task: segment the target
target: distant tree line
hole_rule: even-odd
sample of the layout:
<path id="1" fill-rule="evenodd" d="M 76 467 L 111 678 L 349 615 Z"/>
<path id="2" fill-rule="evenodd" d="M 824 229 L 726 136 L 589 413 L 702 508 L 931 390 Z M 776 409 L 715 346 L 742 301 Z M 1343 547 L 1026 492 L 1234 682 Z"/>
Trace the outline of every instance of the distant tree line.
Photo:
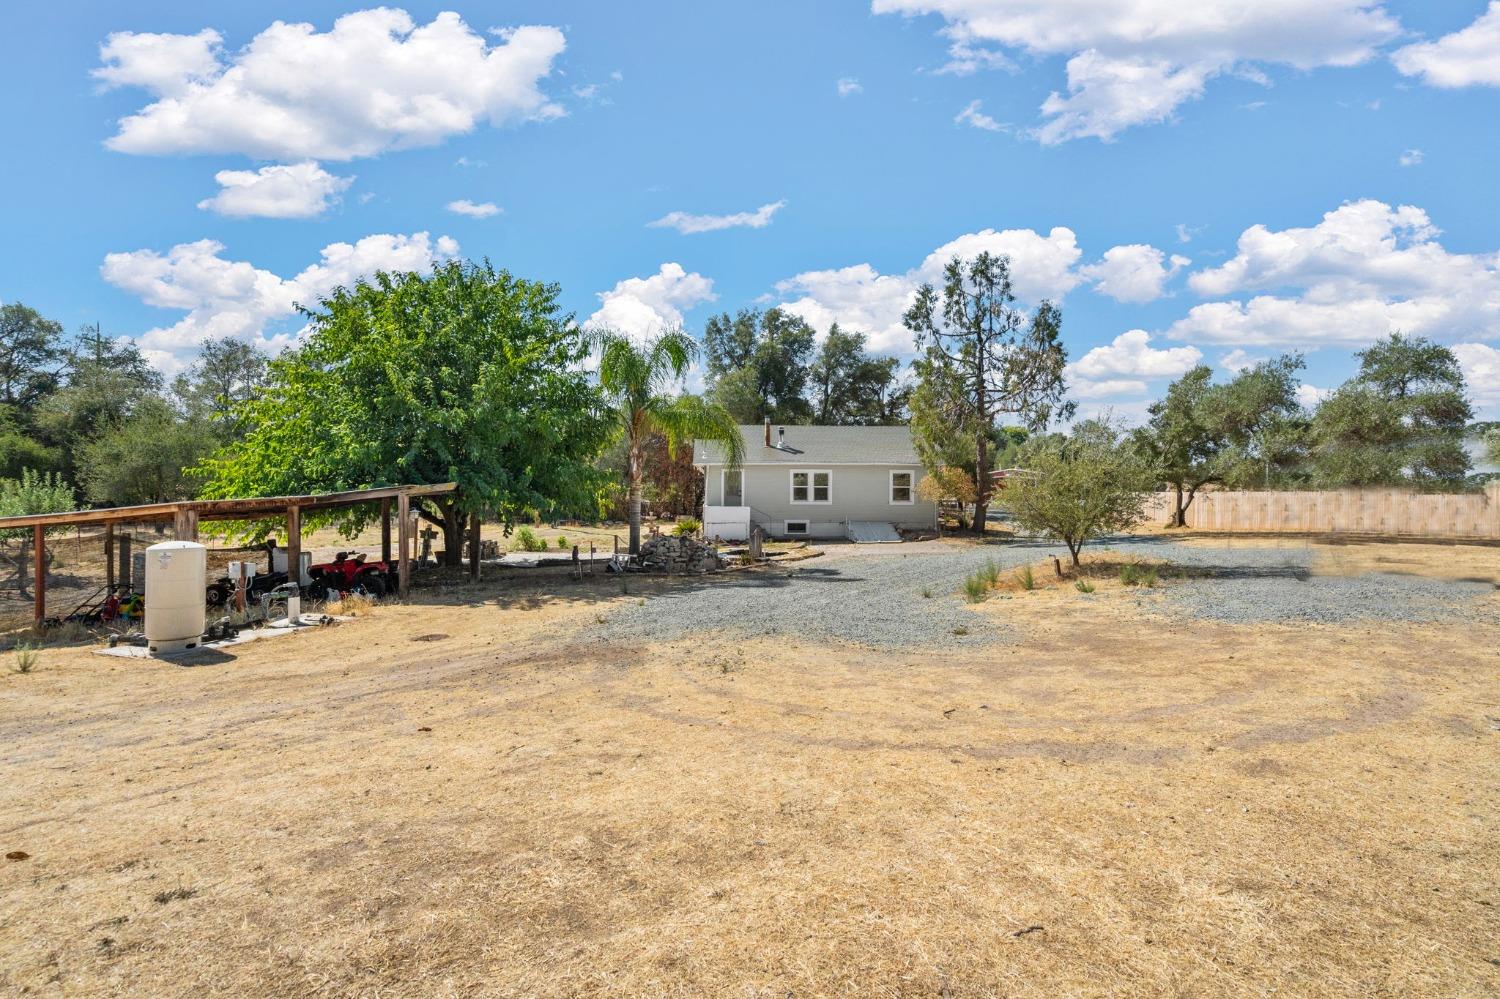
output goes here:
<path id="1" fill-rule="evenodd" d="M 724 437 L 735 423 L 874 425 L 909 423 L 928 476 L 924 495 L 958 500 L 972 528 L 983 529 L 997 469 L 1045 465 L 1056 482 L 1097 482 L 1079 472 L 1077 462 L 1114 468 L 1114 479 L 1171 490 L 1180 524 L 1203 488 L 1311 488 L 1400 485 L 1433 490 L 1462 489 L 1474 482 L 1466 440 L 1477 431 L 1462 372 L 1452 351 L 1430 340 L 1393 333 L 1360 353 L 1356 376 L 1308 408 L 1299 400 L 1301 356 L 1285 354 L 1217 381 L 1211 368 L 1198 365 L 1173 382 L 1130 432 L 1108 419 L 1059 434 L 1076 410 L 1067 393 L 1061 310 L 1046 300 L 1027 312 L 1017 306 L 1007 257 L 983 254 L 947 264 L 940 284 L 920 287 L 903 319 L 918 349 L 910 367 L 871 352 L 865 334 L 832 325 L 821 338 L 806 320 L 778 308 L 725 312 L 708 319 L 699 345 L 680 331 L 664 331 L 645 345 L 581 327 L 560 308 L 558 286 L 514 277 L 486 262 L 446 261 L 427 273 L 380 273 L 337 291 L 305 311 L 308 336 L 276 359 L 237 339 L 207 339 L 195 361 L 169 383 L 126 338 L 112 338 L 95 324 L 66 337 L 60 324 L 17 302 L 0 307 L 0 482 L 10 482 L 6 508 L 65 502 L 117 505 L 186 498 L 310 492 L 404 482 L 456 481 L 457 494 L 421 503 L 421 513 L 441 528 L 454 558 L 467 520 L 478 513 L 512 523 L 543 517 L 637 514 L 644 504 L 686 514 L 701 503 L 701 478 L 692 467 L 692 436 Z M 702 359 L 704 388 L 697 396 L 682 389 L 690 364 Z M 1500 428 L 1484 426 L 1492 455 L 1500 459 Z"/>

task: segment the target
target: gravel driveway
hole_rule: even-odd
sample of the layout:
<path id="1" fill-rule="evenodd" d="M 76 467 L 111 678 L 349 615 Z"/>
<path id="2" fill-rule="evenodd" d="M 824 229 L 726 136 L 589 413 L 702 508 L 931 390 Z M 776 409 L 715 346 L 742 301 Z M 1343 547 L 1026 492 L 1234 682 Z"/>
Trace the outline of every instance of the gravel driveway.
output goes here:
<path id="1" fill-rule="evenodd" d="M 825 556 L 781 569 L 706 577 L 658 593 L 642 604 L 627 605 L 606 617 L 603 639 L 661 641 L 725 633 L 849 641 L 883 648 L 950 647 L 988 643 L 1006 638 L 1008 628 L 993 615 L 975 614 L 958 591 L 964 578 L 992 559 L 1003 571 L 1060 552 L 1057 543 L 1021 542 L 969 548 L 912 544 L 908 553 L 890 545 L 869 553 L 857 546 L 835 546 Z M 1187 545 L 1160 538 L 1122 538 L 1090 550 L 1165 560 L 1210 571 L 1212 577 L 1167 581 L 1158 589 L 1138 591 L 1141 606 L 1160 614 L 1234 623 L 1343 622 L 1365 618 L 1395 621 L 1426 621 L 1475 612 L 1472 600 L 1495 591 L 1494 584 L 1399 575 L 1316 576 L 1312 574 L 1310 548 L 1214 547 Z"/>

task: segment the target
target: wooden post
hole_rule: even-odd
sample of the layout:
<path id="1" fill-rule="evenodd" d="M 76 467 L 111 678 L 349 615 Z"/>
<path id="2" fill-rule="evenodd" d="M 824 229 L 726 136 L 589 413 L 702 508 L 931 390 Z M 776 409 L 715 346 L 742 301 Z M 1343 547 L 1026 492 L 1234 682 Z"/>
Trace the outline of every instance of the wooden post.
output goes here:
<path id="1" fill-rule="evenodd" d="M 113 593 L 116 587 L 116 576 L 114 526 L 111 522 L 105 524 L 103 546 L 104 544 L 104 559 L 106 571 L 106 579 L 107 595 Z"/>
<path id="2" fill-rule="evenodd" d="M 300 517 L 300 508 L 294 504 L 287 507 L 287 543 L 286 547 L 288 582 L 300 586 L 301 582 L 300 569 L 301 558 Z"/>
<path id="3" fill-rule="evenodd" d="M 406 492 L 398 494 L 398 542 L 399 552 L 398 575 L 398 595 L 403 598 L 407 597 L 409 590 L 411 568 L 410 564 L 411 546 L 410 500 Z"/>
<path id="4" fill-rule="evenodd" d="M 177 541 L 197 541 L 198 516 L 196 511 L 188 509 L 180 509 L 175 512 L 174 519 L 174 534 Z"/>
<path id="5" fill-rule="evenodd" d="M 380 500 L 381 542 L 381 560 L 389 565 L 392 558 L 391 513 L 391 502 L 389 498 Z"/>
<path id="6" fill-rule="evenodd" d="M 124 585 L 130 587 L 133 592 L 136 582 L 133 578 L 133 559 L 132 555 L 133 543 L 133 536 L 128 532 L 118 539 L 118 560 L 117 579 Z"/>
<path id="7" fill-rule="evenodd" d="M 480 581 L 481 567 L 480 555 L 481 541 L 481 517 L 477 512 L 470 516 L 470 580 L 472 584 Z"/>
<path id="8" fill-rule="evenodd" d="M 46 585 L 45 556 L 45 528 L 41 525 L 33 525 L 34 567 L 34 617 L 36 626 L 40 627 L 44 622 L 46 615 L 45 593 Z"/>

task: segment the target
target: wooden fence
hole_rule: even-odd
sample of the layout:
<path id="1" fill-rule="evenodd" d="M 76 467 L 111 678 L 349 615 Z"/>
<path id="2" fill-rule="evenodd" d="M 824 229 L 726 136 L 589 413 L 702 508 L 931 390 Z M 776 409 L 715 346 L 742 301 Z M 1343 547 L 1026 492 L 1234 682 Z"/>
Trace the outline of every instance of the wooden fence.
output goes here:
<path id="1" fill-rule="evenodd" d="M 1456 494 L 1429 494 L 1400 489 L 1364 489 L 1318 492 L 1268 491 L 1230 491 L 1200 492 L 1186 513 L 1190 529 L 1227 532 L 1307 533 L 1340 533 L 1437 538 L 1500 539 L 1500 483 L 1491 483 L 1484 492 Z M 1173 493 L 1154 493 L 1146 505 L 1147 522 L 1165 524 L 1171 519 L 1174 502 Z"/>

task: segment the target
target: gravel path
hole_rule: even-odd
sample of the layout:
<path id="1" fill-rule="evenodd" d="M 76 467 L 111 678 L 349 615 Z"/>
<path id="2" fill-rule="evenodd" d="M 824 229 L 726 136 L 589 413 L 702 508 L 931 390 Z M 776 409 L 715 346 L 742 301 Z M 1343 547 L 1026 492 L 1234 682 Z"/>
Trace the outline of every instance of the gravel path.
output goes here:
<path id="1" fill-rule="evenodd" d="M 975 614 L 958 591 L 963 579 L 992 559 L 1002 570 L 1042 559 L 1060 550 L 1054 543 L 1017 543 L 909 554 L 864 554 L 848 548 L 780 570 L 709 577 L 659 593 L 643 604 L 624 607 L 607 617 L 602 636 L 607 640 L 669 640 L 726 633 L 850 641 L 885 648 L 964 646 L 1004 640 L 1009 629 L 992 615 Z M 1091 550 L 1163 560 L 1211 572 L 1210 578 L 1168 579 L 1158 589 L 1138 591 L 1142 607 L 1160 614 L 1231 623 L 1339 623 L 1362 619 L 1419 622 L 1475 613 L 1472 601 L 1496 590 L 1491 583 L 1372 573 L 1346 577 L 1312 575 L 1312 553 L 1308 548 L 1205 547 L 1152 538 L 1123 538 Z"/>
<path id="2" fill-rule="evenodd" d="M 783 569 L 707 577 L 657 594 L 641 605 L 628 605 L 607 617 L 603 630 L 604 638 L 658 641 L 733 632 L 758 636 L 788 636 L 856 642 L 884 648 L 950 646 L 994 641 L 1004 636 L 1005 628 L 990 617 L 973 613 L 958 592 L 963 579 L 992 559 L 1004 570 L 1042 557 L 1056 547 L 1018 544 L 917 554 L 837 554 L 798 563 Z M 955 629 L 967 629 L 967 634 L 954 634 Z M 923 597 L 925 587 L 933 596 Z"/>

